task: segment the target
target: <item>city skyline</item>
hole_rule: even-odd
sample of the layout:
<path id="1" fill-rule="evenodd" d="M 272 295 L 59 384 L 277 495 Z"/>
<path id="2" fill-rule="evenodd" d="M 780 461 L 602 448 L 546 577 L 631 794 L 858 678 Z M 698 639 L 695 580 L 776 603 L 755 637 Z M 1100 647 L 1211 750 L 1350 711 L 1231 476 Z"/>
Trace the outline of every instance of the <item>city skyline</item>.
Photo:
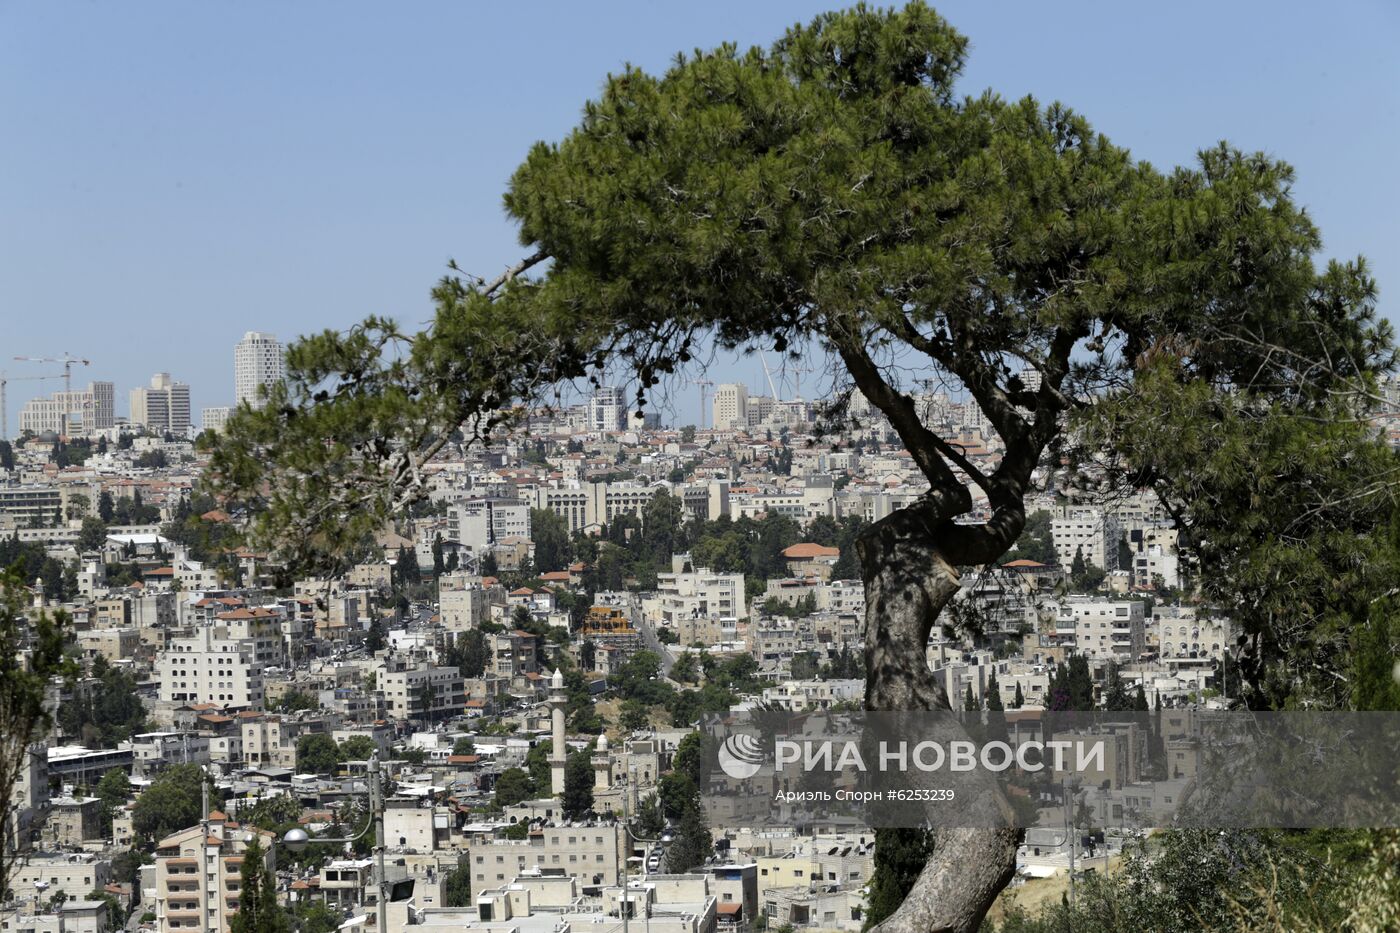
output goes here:
<path id="1" fill-rule="evenodd" d="M 75 385 L 112 380 L 122 397 L 157 371 L 189 382 L 193 412 L 235 401 L 229 350 L 247 330 L 275 333 L 282 342 L 328 327 L 346 328 L 369 314 L 388 314 L 414 330 L 432 315 L 428 292 L 453 257 L 466 269 L 491 274 L 518 258 L 519 248 L 499 206 L 506 179 L 536 140 L 557 140 L 571 128 L 607 73 L 630 61 L 655 72 L 679 49 L 770 41 L 785 28 L 832 6 L 818 1 L 659 11 L 642 5 L 552 8 L 550 29 L 520 34 L 507 11 L 437 6 L 410 15 L 364 8 L 351 17 L 315 3 L 261 15 L 158 4 L 130 10 L 113 7 L 13 6 L 0 13 L 0 115 L 21 142 L 0 155 L 0 193 L 10 221 L 0 236 L 0 300 L 5 328 L 0 368 L 16 380 L 57 370 L 10 358 L 74 353 L 94 362 L 74 372 Z M 1245 8 L 1192 7 L 1109 12 L 1083 4 L 1016 9 L 954 1 L 937 7 L 973 44 L 962 90 L 1063 99 L 1118 143 L 1159 165 L 1180 164 L 1221 138 L 1288 159 L 1297 169 L 1296 191 L 1327 235 L 1325 256 L 1366 254 L 1381 285 L 1381 313 L 1396 315 L 1390 283 L 1400 280 L 1400 185 L 1384 163 L 1400 136 L 1400 90 L 1390 76 L 1388 47 L 1400 30 L 1400 12 L 1381 3 L 1363 4 L 1329 20 L 1299 6 L 1260 17 Z M 720 354 L 704 378 L 766 390 L 761 361 Z M 680 380 L 657 405 L 663 422 L 693 423 L 699 410 L 697 390 Z M 427 33 L 492 36 L 461 58 L 420 54 Z M 17 381 L 8 387 L 10 425 L 27 398 L 50 394 L 53 384 Z M 536 58 L 551 62 L 546 70 L 519 67 Z"/>

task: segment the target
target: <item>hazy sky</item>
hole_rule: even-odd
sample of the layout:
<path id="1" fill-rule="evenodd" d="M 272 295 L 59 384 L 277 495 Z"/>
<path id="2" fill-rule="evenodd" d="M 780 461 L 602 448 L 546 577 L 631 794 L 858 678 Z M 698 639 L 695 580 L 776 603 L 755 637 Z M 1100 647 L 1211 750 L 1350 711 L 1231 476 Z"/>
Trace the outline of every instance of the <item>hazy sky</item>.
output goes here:
<path id="1" fill-rule="evenodd" d="M 676 51 L 728 41 L 767 44 L 787 26 L 834 4 L 767 0 L 690 3 L 628 2 L 438 3 L 0 2 L 0 367 L 14 376 L 56 370 L 10 359 L 68 353 L 94 360 L 80 376 L 116 381 L 118 414 L 126 414 L 126 391 L 162 370 L 191 383 L 194 409 L 232 403 L 232 345 L 249 328 L 291 336 L 384 313 L 415 324 L 430 317 L 428 292 L 449 257 L 489 277 L 522 253 L 499 205 L 504 183 L 534 140 L 561 138 L 606 74 L 628 61 L 658 71 Z M 1191 161 L 1196 150 L 1221 139 L 1286 158 L 1299 170 L 1296 192 L 1323 228 L 1328 255 L 1368 255 L 1383 288 L 1382 309 L 1400 317 L 1400 4 L 1379 0 L 1335 4 L 1263 2 L 978 2 L 941 3 L 940 11 L 973 42 L 961 89 L 1064 100 L 1117 142 L 1161 166 Z M 709 378 L 763 381 L 755 360 L 718 365 Z M 22 400 L 61 383 L 10 383 L 11 430 Z M 694 389 L 673 400 L 680 421 L 695 420 Z"/>

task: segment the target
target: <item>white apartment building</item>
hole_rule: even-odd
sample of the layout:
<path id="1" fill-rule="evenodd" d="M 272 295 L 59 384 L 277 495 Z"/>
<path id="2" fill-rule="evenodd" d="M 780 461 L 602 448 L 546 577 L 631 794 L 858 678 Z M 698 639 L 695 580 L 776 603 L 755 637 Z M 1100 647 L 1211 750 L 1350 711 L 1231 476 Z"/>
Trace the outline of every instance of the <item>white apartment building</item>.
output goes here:
<path id="1" fill-rule="evenodd" d="M 748 389 L 744 384 L 723 384 L 716 387 L 712 402 L 713 427 L 720 430 L 747 427 L 749 423 L 748 410 L 749 406 Z"/>
<path id="2" fill-rule="evenodd" d="M 20 410 L 20 429 L 38 434 L 49 432 L 61 434 L 75 433 L 88 434 L 113 427 L 115 422 L 114 403 L 114 383 L 107 381 L 94 381 L 84 390 L 54 392 L 49 398 L 38 398 L 28 401 Z"/>
<path id="3" fill-rule="evenodd" d="M 752 429 L 772 422 L 777 406 L 775 399 L 770 396 L 752 396 L 748 398 L 745 424 Z"/>
<path id="4" fill-rule="evenodd" d="M 475 628 L 491 618 L 491 606 L 506 606 L 506 593 L 504 588 L 498 584 L 486 586 L 479 575 L 455 572 L 442 575 L 438 580 L 439 614 L 441 624 L 450 632 L 463 632 Z"/>
<path id="5" fill-rule="evenodd" d="M 1085 563 L 1109 571 L 1119 569 L 1117 565 L 1118 544 L 1121 539 L 1121 530 L 1117 517 L 1097 507 L 1065 506 L 1056 510 L 1051 521 L 1051 534 L 1058 564 L 1063 570 L 1070 570 L 1077 553 L 1081 554 Z"/>
<path id="6" fill-rule="evenodd" d="M 186 434 L 192 425 L 189 384 L 173 381 L 169 373 L 156 373 L 151 380 L 150 386 L 136 388 L 130 391 L 130 422 L 154 433 Z"/>
<path id="7" fill-rule="evenodd" d="M 674 628 L 685 640 L 685 632 L 693 628 L 697 620 L 734 622 L 730 629 L 737 629 L 737 621 L 747 616 L 746 597 L 743 573 L 723 574 L 714 572 L 707 568 L 699 568 L 688 572 L 682 570 L 658 575 L 658 621 L 663 625 Z M 684 564 L 685 557 L 679 559 Z"/>
<path id="8" fill-rule="evenodd" d="M 246 333 L 236 346 L 234 354 L 235 386 L 235 401 L 238 406 L 245 402 L 254 407 L 262 406 L 257 391 L 262 386 L 269 386 L 282 381 L 285 377 L 285 365 L 283 349 L 275 335 L 250 331 Z"/>
<path id="9" fill-rule="evenodd" d="M 843 679 L 830 681 L 810 680 L 789 680 L 763 690 L 762 699 L 766 706 L 792 712 L 827 710 L 839 703 L 859 703 L 864 698 L 865 682 L 861 679 Z"/>
<path id="10" fill-rule="evenodd" d="M 601 432 L 616 432 L 626 430 L 628 425 L 626 398 L 624 390 L 618 387 L 604 386 L 597 389 L 591 396 L 588 407 L 589 415 L 589 426 L 591 430 Z"/>
<path id="11" fill-rule="evenodd" d="M 227 931 L 239 905 L 242 860 L 250 833 L 247 827 L 228 826 L 222 813 L 215 811 L 208 821 L 176 833 L 158 843 L 155 862 L 155 907 L 157 930 L 161 933 L 172 931 Z M 275 867 L 275 848 L 273 834 L 253 829 L 262 837 L 262 852 L 269 872 Z"/>
<path id="12" fill-rule="evenodd" d="M 456 667 L 412 666 L 400 660 L 387 663 L 376 675 L 377 688 L 384 698 L 386 710 L 391 717 L 412 719 L 443 718 L 461 713 L 465 705 L 464 679 Z M 425 688 L 431 691 L 431 704 L 425 705 Z"/>
<path id="13" fill-rule="evenodd" d="M 483 890 L 488 886 L 509 882 L 521 873 L 532 870 L 564 872 L 577 877 L 585 884 L 616 884 L 619 878 L 622 823 L 608 824 L 548 824 L 525 840 L 518 841 L 482 835 L 471 838 L 467 847 L 473 890 Z"/>
<path id="14" fill-rule="evenodd" d="M 233 412 L 233 408 L 229 406 L 203 408 L 201 412 L 201 430 L 210 430 L 220 434 L 225 430 L 227 423 Z"/>
<path id="15" fill-rule="evenodd" d="M 601 526 L 610 522 L 621 514 L 633 514 L 640 518 L 643 508 L 657 492 L 657 487 L 624 484 L 588 483 L 578 487 L 540 488 L 535 489 L 534 504 L 536 508 L 547 509 L 567 520 L 571 533 L 593 525 Z"/>
<path id="16" fill-rule="evenodd" d="M 196 625 L 193 636 L 172 639 L 157 659 L 156 672 L 161 701 L 169 703 L 213 703 L 225 708 L 261 709 L 264 697 L 263 664 L 256 659 L 258 647 L 255 639 L 234 639 L 226 625 Z"/>
<path id="17" fill-rule="evenodd" d="M 1146 632 L 1143 602 L 1132 600 L 1089 598 L 1072 598 L 1060 603 L 1055 624 L 1056 643 L 1073 649 L 1091 660 L 1137 661 L 1146 649 Z"/>
<path id="18" fill-rule="evenodd" d="M 1133 553 L 1133 565 L 1130 569 L 1133 585 L 1141 587 L 1153 587 L 1158 580 L 1167 588 L 1177 588 L 1180 584 L 1178 545 L 1178 534 L 1175 529 L 1167 527 L 1138 527 L 1128 531 L 1129 546 Z"/>
<path id="19" fill-rule="evenodd" d="M 1234 638 L 1234 627 L 1227 620 L 1207 618 L 1156 616 L 1151 623 L 1153 639 L 1163 661 L 1202 661 L 1222 657 Z"/>
<path id="20" fill-rule="evenodd" d="M 488 497 L 463 500 L 448 507 L 449 525 L 454 531 L 452 536 L 461 544 L 476 553 L 484 553 L 508 537 L 531 538 L 530 504 L 524 499 Z"/>
<path id="21" fill-rule="evenodd" d="M 0 516 L 10 516 L 18 527 L 30 526 L 38 519 L 46 525 L 57 524 L 55 517 L 62 514 L 63 500 L 62 492 L 58 487 L 47 485 L 21 485 L 17 486 L 0 486 Z"/>

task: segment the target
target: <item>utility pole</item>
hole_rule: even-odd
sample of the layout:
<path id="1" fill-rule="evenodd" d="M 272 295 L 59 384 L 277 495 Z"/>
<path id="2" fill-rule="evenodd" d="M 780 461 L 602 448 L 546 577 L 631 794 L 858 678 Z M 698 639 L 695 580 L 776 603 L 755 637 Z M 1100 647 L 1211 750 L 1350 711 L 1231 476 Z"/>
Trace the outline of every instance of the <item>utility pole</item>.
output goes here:
<path id="1" fill-rule="evenodd" d="M 376 870 L 378 882 L 378 894 L 376 908 L 378 933 L 387 933 L 387 903 L 388 887 L 385 876 L 385 851 L 384 806 L 382 795 L 380 761 L 377 753 L 370 758 L 369 769 L 371 812 L 375 821 L 375 834 Z"/>

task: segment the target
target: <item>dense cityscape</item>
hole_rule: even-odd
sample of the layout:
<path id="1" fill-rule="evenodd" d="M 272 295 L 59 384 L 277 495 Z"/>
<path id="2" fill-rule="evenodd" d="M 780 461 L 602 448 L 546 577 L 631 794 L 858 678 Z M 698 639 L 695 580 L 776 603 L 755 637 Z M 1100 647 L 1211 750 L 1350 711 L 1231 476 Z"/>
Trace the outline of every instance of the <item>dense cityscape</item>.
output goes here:
<path id="1" fill-rule="evenodd" d="M 1396 254 L 1383 152 L 1394 151 L 1391 11 L 1324 17 L 1291 9 L 990 7 L 965 0 L 826 10 L 805 0 L 695 6 L 548 4 L 532 10 L 429 2 L 414 8 L 297 4 L 248 13 L 225 5 L 15 5 L 0 35 L 0 114 L 18 142 L 3 152 L 0 292 L 0 860 L 0 933 L 1217 933 L 1400 930 L 1400 346 L 1385 300 Z"/>
<path id="2" fill-rule="evenodd" d="M 0 516 L 5 563 L 23 566 L 34 609 L 68 614 L 79 676 L 50 689 L 58 721 L 33 754 L 15 794 L 14 840 L 27 854 L 12 883 L 17 915 L 130 914 L 160 931 L 222 927 L 238 904 L 242 853 L 259 844 L 288 907 L 329 927 L 386 899 L 391 927 L 449 925 L 504 910 L 523 929 L 552 928 L 559 909 L 616 911 L 618 899 L 635 898 L 635 916 L 679 933 L 794 926 L 859 931 L 871 872 L 873 834 L 774 833 L 708 823 L 697 808 L 693 725 L 701 715 L 760 705 L 796 712 L 860 707 L 863 695 L 863 593 L 854 541 L 859 531 L 922 493 L 918 471 L 879 412 L 860 407 L 861 429 L 838 442 L 815 437 L 811 401 L 736 385 L 696 384 L 706 423 L 667 427 L 630 415 L 623 389 L 605 386 L 577 405 L 532 414 L 526 426 L 463 458 L 433 461 L 429 496 L 339 577 L 287 580 L 265 553 L 229 546 L 231 519 L 200 485 L 207 442 L 223 428 L 229 409 L 207 407 L 192 425 L 189 387 L 162 373 L 130 393 L 129 416 L 115 415 L 111 382 L 27 401 L 16 441 L 4 445 Z M 928 661 L 952 698 L 1033 720 L 1055 703 L 1139 710 L 1222 708 L 1228 703 L 1226 656 L 1235 639 L 1230 615 L 1196 599 L 1169 520 L 1151 494 L 1079 502 L 1049 489 L 1030 503 L 1027 528 L 1006 561 L 964 576 L 962 611 L 929 642 Z M 289 827 L 337 837 L 360 825 L 370 757 L 384 763 L 385 877 L 368 858 L 370 837 L 293 853 L 278 846 Z M 995 463 L 1001 452 L 977 407 L 934 392 L 918 401 L 974 463 Z M 234 350 L 232 375 L 239 403 L 259 404 L 259 388 L 281 378 L 281 348 L 273 335 L 249 332 Z M 1071 857 L 1063 833 L 1030 833 L 1017 864 L 1024 879 L 1051 875 Z M 1123 838 L 1099 834 L 1089 852 L 1110 859 Z M 623 810 L 642 815 L 642 838 L 626 835 Z M 1135 786 L 1114 780 L 1119 810 Z M 183 868 L 208 862 L 209 872 L 186 880 Z M 627 866 L 642 881 L 620 888 Z"/>

